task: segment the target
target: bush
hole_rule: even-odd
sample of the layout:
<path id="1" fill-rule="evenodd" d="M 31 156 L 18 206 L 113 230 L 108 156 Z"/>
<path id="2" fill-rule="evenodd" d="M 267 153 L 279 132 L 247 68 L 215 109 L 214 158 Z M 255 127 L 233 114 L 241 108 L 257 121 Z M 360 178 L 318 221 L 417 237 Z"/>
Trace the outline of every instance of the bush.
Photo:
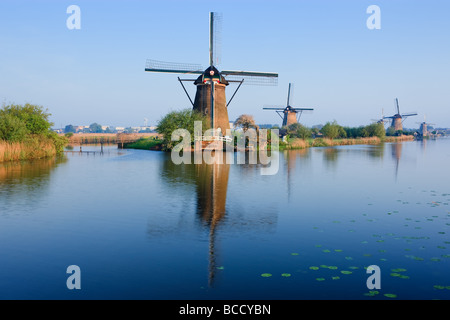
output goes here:
<path id="1" fill-rule="evenodd" d="M 24 140 L 26 136 L 29 132 L 24 122 L 18 118 L 10 114 L 5 114 L 0 116 L 0 140 L 3 140 L 13 142 L 19 142 Z"/>
<path id="2" fill-rule="evenodd" d="M 178 129 L 184 129 L 188 130 L 191 136 L 192 142 L 194 137 L 194 121 L 202 121 L 202 128 L 203 132 L 210 128 L 209 120 L 206 116 L 201 113 L 189 108 L 179 111 L 173 111 L 169 113 L 165 116 L 158 122 L 156 131 L 163 136 L 162 141 L 162 146 L 163 150 L 171 150 L 178 142 L 171 140 L 172 132 Z"/>
<path id="3" fill-rule="evenodd" d="M 331 123 L 329 122 L 324 125 L 321 130 L 322 134 L 326 137 L 331 139 L 342 138 L 346 138 L 347 134 L 345 130 L 342 126 L 338 125 L 336 121 L 334 121 Z"/>
<path id="4" fill-rule="evenodd" d="M 21 148 L 34 151 L 26 152 L 28 158 L 32 158 L 41 157 L 41 153 L 37 156 L 37 146 L 41 146 L 46 145 L 45 149 L 48 155 L 55 153 L 61 153 L 67 143 L 67 137 L 62 137 L 50 130 L 52 124 L 49 120 L 50 114 L 40 106 L 25 104 L 24 106 L 11 104 L 4 106 L 0 110 L 0 139 L 8 143 L 15 143 L 17 151 Z"/>

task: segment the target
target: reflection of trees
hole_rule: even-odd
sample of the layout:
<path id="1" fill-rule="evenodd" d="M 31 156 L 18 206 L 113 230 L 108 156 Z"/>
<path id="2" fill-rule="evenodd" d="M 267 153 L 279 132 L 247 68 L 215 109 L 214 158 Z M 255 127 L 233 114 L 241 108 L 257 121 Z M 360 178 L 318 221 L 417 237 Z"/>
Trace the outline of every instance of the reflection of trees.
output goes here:
<path id="1" fill-rule="evenodd" d="M 337 160 L 338 158 L 339 150 L 333 147 L 331 147 L 323 149 L 323 153 L 324 157 L 325 160 L 328 165 L 336 165 Z"/>
<path id="2" fill-rule="evenodd" d="M 8 208 L 12 202 L 16 207 L 20 208 L 22 203 L 25 206 L 31 203 L 34 206 L 36 202 L 42 199 L 47 187 L 48 187 L 51 173 L 57 166 L 67 161 L 67 157 L 55 157 L 51 158 L 28 161 L 9 162 L 0 164 L 0 205 L 6 204 Z M 6 212 L 0 209 L 0 212 Z"/>

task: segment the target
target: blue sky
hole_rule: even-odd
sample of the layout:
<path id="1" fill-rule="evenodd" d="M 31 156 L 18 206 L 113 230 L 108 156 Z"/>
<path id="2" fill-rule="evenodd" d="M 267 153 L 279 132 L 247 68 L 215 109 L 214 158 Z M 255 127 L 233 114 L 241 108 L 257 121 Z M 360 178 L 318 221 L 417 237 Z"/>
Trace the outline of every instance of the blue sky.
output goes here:
<path id="1" fill-rule="evenodd" d="M 56 128 L 69 124 L 86 125 L 96 122 L 104 125 L 127 126 L 142 126 L 146 117 L 153 126 L 168 111 L 189 107 L 190 103 L 177 80 L 177 75 L 143 72 L 147 59 L 208 65 L 209 11 L 223 13 L 221 62 L 218 69 L 279 72 L 278 86 L 242 86 L 229 108 L 230 121 L 245 113 L 253 115 L 257 123 L 280 124 L 281 120 L 276 113 L 262 110 L 265 105 L 285 105 L 288 83 L 295 85 L 294 106 L 315 108 L 314 112 L 303 115 L 301 122 L 309 126 L 335 120 L 344 125 L 353 126 L 369 124 L 380 116 L 383 108 L 385 115 L 394 115 L 394 99 L 398 97 L 401 112 L 417 112 L 419 116 L 408 118 L 404 127 L 417 128 L 423 119 L 442 127 L 450 127 L 450 1 L 419 1 L 409 0 L 368 1 L 364 0 L 256 1 L 180 1 L 104 1 L 98 0 L 80 1 L 0 0 L 0 100 L 4 103 L 34 103 L 48 108 Z M 81 8 L 81 30 L 70 30 L 66 27 L 67 7 L 74 4 Z M 366 8 L 377 4 L 381 10 L 381 30 L 368 30 Z M 195 86 L 186 82 L 191 97 L 195 94 Z M 235 86 L 230 84 L 227 93 L 230 98 Z"/>

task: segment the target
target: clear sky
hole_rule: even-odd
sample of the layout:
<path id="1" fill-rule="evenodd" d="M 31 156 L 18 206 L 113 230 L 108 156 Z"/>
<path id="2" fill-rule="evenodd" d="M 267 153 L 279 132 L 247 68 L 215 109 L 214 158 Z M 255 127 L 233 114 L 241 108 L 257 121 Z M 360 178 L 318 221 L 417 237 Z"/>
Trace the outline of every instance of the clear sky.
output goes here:
<path id="1" fill-rule="evenodd" d="M 282 0 L 173 1 L 29 0 L 0 0 L 0 102 L 5 103 L 34 103 L 48 108 L 56 127 L 68 125 L 88 125 L 96 121 L 103 125 L 126 126 L 142 126 L 146 117 L 152 126 L 168 111 L 189 107 L 190 103 L 177 80 L 177 75 L 144 72 L 146 59 L 208 65 L 209 11 L 222 12 L 222 61 L 218 69 L 279 72 L 278 86 L 242 86 L 229 108 L 230 121 L 245 113 L 253 115 L 257 123 L 282 124 L 276 112 L 261 110 L 266 105 L 285 105 L 288 83 L 295 83 L 294 107 L 314 107 L 314 112 L 303 115 L 301 122 L 309 126 L 335 120 L 340 124 L 350 126 L 365 125 L 380 117 L 383 109 L 386 116 L 395 114 L 394 99 L 398 97 L 401 113 L 418 112 L 418 116 L 406 119 L 404 127 L 417 128 L 423 119 L 442 127 L 450 127 L 450 1 L 384 0 L 327 0 L 292 1 Z M 381 30 L 369 30 L 365 24 L 370 15 L 366 11 L 371 4 L 381 8 Z M 70 15 L 66 11 L 71 4 L 80 6 L 81 30 L 68 30 L 66 22 Z M 195 86 L 186 82 L 191 97 L 195 95 Z M 236 87 L 233 83 L 227 88 L 228 99 Z"/>

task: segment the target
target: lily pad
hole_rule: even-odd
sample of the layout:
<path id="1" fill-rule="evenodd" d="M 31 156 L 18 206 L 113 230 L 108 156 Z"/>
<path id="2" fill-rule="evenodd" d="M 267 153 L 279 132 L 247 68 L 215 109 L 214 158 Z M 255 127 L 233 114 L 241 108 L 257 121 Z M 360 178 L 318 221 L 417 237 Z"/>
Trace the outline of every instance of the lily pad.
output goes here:
<path id="1" fill-rule="evenodd" d="M 298 256 L 300 254 L 298 253 L 291 253 L 292 256 Z"/>
<path id="2" fill-rule="evenodd" d="M 325 278 L 316 278 L 317 281 L 325 281 Z"/>
<path id="3" fill-rule="evenodd" d="M 273 275 L 269 273 L 264 273 L 260 275 L 262 276 L 260 277 L 267 277 L 265 278 L 270 277 Z"/>
<path id="4" fill-rule="evenodd" d="M 387 293 L 389 294 L 384 294 L 385 297 L 392 298 L 397 298 L 397 295 L 395 294 L 391 294 Z"/>
<path id="5" fill-rule="evenodd" d="M 352 271 L 342 270 L 341 272 L 342 274 L 346 274 L 347 275 L 352 274 Z"/>
<path id="6" fill-rule="evenodd" d="M 284 273 L 280 275 L 283 277 L 289 277 L 292 275 L 288 273 Z"/>
<path id="7" fill-rule="evenodd" d="M 338 280 L 341 278 L 338 276 L 334 276 L 333 275 L 332 280 Z"/>
<path id="8" fill-rule="evenodd" d="M 328 266 L 328 269 L 332 270 L 336 270 L 339 268 L 336 266 Z"/>
<path id="9" fill-rule="evenodd" d="M 390 270 L 397 273 L 400 272 L 406 272 L 407 270 L 403 268 L 398 268 L 394 269 L 392 269 Z"/>
<path id="10" fill-rule="evenodd" d="M 319 267 L 315 266 L 310 266 L 309 269 L 314 270 L 319 270 Z"/>

